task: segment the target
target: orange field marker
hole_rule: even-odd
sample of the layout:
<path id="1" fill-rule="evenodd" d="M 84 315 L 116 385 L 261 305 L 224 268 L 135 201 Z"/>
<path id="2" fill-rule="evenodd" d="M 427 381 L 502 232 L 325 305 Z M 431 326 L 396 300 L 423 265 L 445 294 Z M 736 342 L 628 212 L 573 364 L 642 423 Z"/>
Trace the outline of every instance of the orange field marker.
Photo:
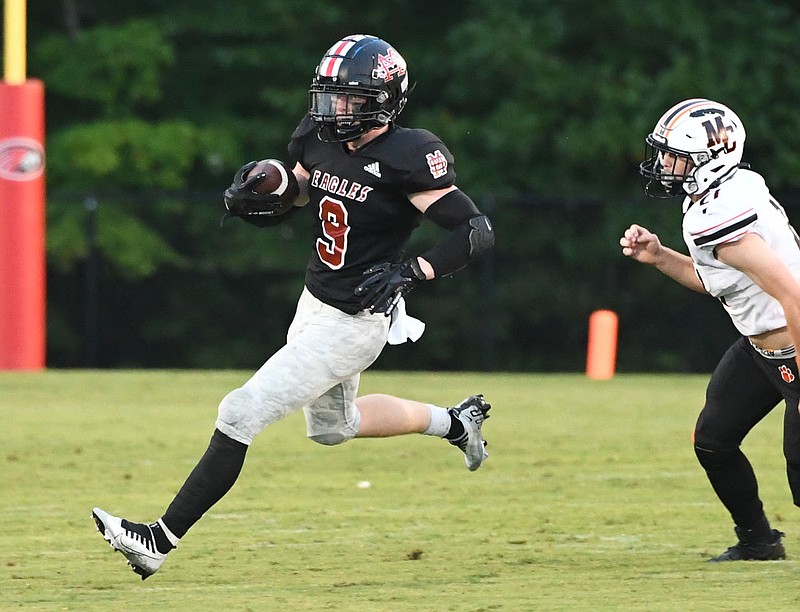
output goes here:
<path id="1" fill-rule="evenodd" d="M 618 315 L 610 310 L 599 310 L 592 313 L 589 320 L 589 330 L 587 356 L 586 374 L 589 378 L 598 379 L 609 379 L 614 376 L 616 363 L 618 331 Z"/>

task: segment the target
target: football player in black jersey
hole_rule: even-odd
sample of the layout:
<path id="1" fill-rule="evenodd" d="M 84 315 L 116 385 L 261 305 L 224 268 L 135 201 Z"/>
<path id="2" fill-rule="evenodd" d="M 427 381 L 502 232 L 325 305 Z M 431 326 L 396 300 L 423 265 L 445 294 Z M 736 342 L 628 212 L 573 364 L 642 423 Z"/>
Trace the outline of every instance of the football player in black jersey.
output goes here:
<path id="1" fill-rule="evenodd" d="M 406 104 L 410 78 L 403 57 L 385 41 L 367 34 L 344 37 L 324 54 L 310 88 L 309 111 L 292 135 L 289 146 L 300 195 L 289 206 L 270 195 L 260 195 L 255 188 L 264 175 L 249 176 L 255 161 L 242 167 L 224 197 L 228 214 L 265 228 L 283 222 L 303 208 L 314 218 L 315 234 L 303 291 L 285 343 L 243 386 L 230 392 L 219 404 L 217 423 L 209 447 L 161 518 L 150 524 L 134 523 L 95 508 L 92 515 L 99 530 L 114 549 L 122 553 L 134 571 L 144 579 L 158 570 L 169 552 L 196 521 L 232 487 L 242 467 L 249 444 L 264 427 L 303 408 L 310 439 L 325 445 L 336 445 L 357 437 L 384 437 L 415 433 L 442 437 L 461 450 L 468 470 L 475 471 L 487 457 L 481 427 L 491 405 L 478 393 L 449 408 L 381 394 L 356 397 L 360 374 L 376 360 L 385 345 L 418 338 L 425 325 L 405 314 L 404 295 L 420 283 L 457 272 L 495 244 L 491 222 L 455 184 L 454 159 L 445 145 L 429 131 L 399 127 L 393 123 Z M 443 240 L 420 256 L 404 257 L 406 242 L 424 217 L 448 231 Z"/>

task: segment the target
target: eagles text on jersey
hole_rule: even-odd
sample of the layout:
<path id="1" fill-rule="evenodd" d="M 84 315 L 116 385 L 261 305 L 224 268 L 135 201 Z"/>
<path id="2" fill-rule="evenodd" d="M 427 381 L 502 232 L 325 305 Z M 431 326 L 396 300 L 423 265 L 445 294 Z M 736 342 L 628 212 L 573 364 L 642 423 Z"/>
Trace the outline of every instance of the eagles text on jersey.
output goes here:
<path id="1" fill-rule="evenodd" d="M 353 291 L 362 280 L 362 273 L 372 265 L 384 262 L 397 262 L 404 258 L 404 250 L 412 231 L 419 225 L 422 215 L 410 202 L 407 196 L 412 193 L 445 188 L 454 184 L 456 177 L 452 155 L 436 136 L 424 129 L 410 129 L 391 125 L 389 130 L 354 152 L 349 152 L 343 144 L 323 142 L 317 137 L 317 127 L 307 115 L 293 134 L 289 148 L 290 155 L 309 172 L 309 201 L 305 208 L 311 208 L 315 217 L 314 250 L 308 262 L 305 281 L 308 290 L 320 300 L 351 315 L 362 309 Z"/>

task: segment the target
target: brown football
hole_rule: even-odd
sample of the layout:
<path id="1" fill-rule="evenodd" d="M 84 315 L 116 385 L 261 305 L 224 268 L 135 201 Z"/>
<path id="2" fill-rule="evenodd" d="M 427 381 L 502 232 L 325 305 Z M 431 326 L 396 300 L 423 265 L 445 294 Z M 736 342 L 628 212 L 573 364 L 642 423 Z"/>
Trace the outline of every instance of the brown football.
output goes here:
<path id="1" fill-rule="evenodd" d="M 299 194 L 299 186 L 294 174 L 282 161 L 275 159 L 265 159 L 258 162 L 249 172 L 247 179 L 262 173 L 266 176 L 253 187 L 253 191 L 263 195 L 270 194 L 278 196 L 281 201 L 288 202 L 294 202 Z"/>

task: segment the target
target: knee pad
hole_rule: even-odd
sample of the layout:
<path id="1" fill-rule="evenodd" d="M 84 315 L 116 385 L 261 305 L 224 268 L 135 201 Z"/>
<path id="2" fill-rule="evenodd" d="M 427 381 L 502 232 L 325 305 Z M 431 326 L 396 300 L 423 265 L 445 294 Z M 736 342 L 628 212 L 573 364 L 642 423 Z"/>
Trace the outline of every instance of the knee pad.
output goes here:
<path id="1" fill-rule="evenodd" d="M 708 448 L 695 444 L 694 448 L 697 459 L 703 468 L 707 471 L 713 471 L 727 466 L 740 460 L 742 456 L 741 452 L 738 448 L 730 449 L 718 449 Z"/>
<path id="2" fill-rule="evenodd" d="M 323 409 L 322 406 L 337 406 L 338 402 L 332 402 L 327 398 L 321 398 L 315 406 L 309 407 L 304 411 L 307 425 L 307 437 L 314 442 L 327 446 L 333 446 L 344 443 L 355 437 L 360 428 L 361 416 L 357 406 L 352 402 L 347 410 L 333 409 Z"/>
<path id="3" fill-rule="evenodd" d="M 725 449 L 722 444 L 711 436 L 707 435 L 705 429 L 698 424 L 693 433 L 692 438 L 695 454 L 700 464 L 706 469 L 712 468 L 726 462 L 730 457 L 730 451 L 734 451 L 738 449 Z"/>
<path id="4" fill-rule="evenodd" d="M 229 437 L 237 441 L 249 445 L 262 428 L 261 420 L 257 418 L 254 400 L 244 387 L 235 389 L 227 394 L 219 404 L 216 428 Z"/>
<path id="5" fill-rule="evenodd" d="M 327 446 L 334 446 L 345 442 L 351 439 L 354 435 L 349 435 L 339 432 L 331 432 L 327 433 L 309 434 L 308 437 L 313 441 L 319 444 Z"/>
<path id="6" fill-rule="evenodd" d="M 700 447 L 696 443 L 694 446 L 694 450 L 696 457 L 701 465 L 702 466 L 707 469 L 713 466 L 719 462 L 719 453 L 712 450 Z"/>

